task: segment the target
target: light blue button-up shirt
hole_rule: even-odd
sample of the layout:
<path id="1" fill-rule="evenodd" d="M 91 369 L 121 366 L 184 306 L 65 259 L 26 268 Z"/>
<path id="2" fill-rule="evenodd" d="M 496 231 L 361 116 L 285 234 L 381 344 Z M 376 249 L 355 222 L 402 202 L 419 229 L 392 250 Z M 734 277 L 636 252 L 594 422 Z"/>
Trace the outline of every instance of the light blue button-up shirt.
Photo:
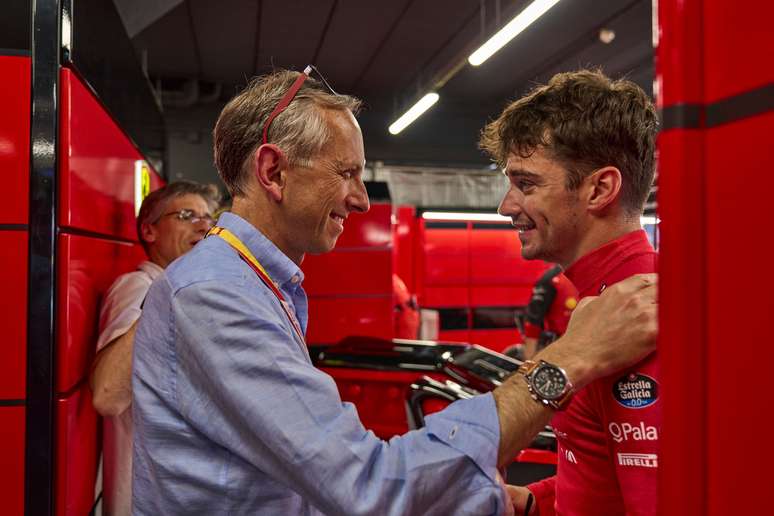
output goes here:
<path id="1" fill-rule="evenodd" d="M 363 427 L 352 404 L 342 402 L 333 378 L 314 367 L 275 296 L 222 238 L 209 237 L 171 265 L 150 289 L 135 338 L 133 370 L 134 459 L 133 482 L 133 513 L 144 515 L 194 514 L 199 515 L 244 514 L 282 515 L 331 514 L 409 515 L 502 514 L 508 497 L 495 479 L 500 425 L 491 394 L 456 402 L 442 412 L 427 418 L 427 427 L 384 442 Z M 222 214 L 218 224 L 234 233 L 254 254 L 281 289 L 304 331 L 307 323 L 307 298 L 301 286 L 301 269 L 250 224 L 234 214 Z"/>

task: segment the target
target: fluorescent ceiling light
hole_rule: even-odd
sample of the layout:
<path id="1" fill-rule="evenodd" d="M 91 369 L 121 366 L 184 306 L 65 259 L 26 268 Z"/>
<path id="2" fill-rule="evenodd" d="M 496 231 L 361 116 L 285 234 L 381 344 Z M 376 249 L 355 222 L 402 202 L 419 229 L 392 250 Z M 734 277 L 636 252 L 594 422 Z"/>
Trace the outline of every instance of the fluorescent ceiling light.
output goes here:
<path id="1" fill-rule="evenodd" d="M 454 212 L 429 212 L 422 212 L 422 218 L 426 220 L 448 220 L 475 221 L 511 222 L 510 217 L 506 217 L 495 213 L 476 213 Z"/>
<path id="2" fill-rule="evenodd" d="M 651 225 L 658 224 L 660 223 L 660 219 L 658 217 L 654 216 L 641 216 L 640 218 L 642 226 L 647 225 Z"/>
<path id="3" fill-rule="evenodd" d="M 415 104 L 405 113 L 392 124 L 389 127 L 389 132 L 394 135 L 398 134 L 426 111 L 439 100 L 439 95 L 433 92 L 427 94 Z"/>
<path id="4" fill-rule="evenodd" d="M 471 65 L 476 66 L 481 64 L 525 29 L 547 11 L 556 4 L 560 0 L 535 0 L 499 31 L 487 41 L 468 58 Z"/>

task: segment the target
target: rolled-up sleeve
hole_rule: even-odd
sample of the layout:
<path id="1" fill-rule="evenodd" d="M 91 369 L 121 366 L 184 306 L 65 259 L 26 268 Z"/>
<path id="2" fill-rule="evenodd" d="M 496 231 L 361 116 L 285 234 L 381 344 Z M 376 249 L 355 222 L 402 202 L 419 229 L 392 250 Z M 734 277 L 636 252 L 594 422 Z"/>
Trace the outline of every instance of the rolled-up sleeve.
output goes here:
<path id="1" fill-rule="evenodd" d="M 508 497 L 495 479 L 500 423 L 491 394 L 456 402 L 442 412 L 429 416 L 426 427 L 384 442 L 362 426 L 354 406 L 341 401 L 334 379 L 314 367 L 294 337 L 275 298 L 266 290 L 243 284 L 223 286 L 222 282 L 206 281 L 189 285 L 174 294 L 171 308 L 176 330 L 174 355 L 176 366 L 169 383 L 173 399 L 183 418 L 194 428 L 241 459 L 302 495 L 321 511 L 330 514 L 503 514 Z"/>

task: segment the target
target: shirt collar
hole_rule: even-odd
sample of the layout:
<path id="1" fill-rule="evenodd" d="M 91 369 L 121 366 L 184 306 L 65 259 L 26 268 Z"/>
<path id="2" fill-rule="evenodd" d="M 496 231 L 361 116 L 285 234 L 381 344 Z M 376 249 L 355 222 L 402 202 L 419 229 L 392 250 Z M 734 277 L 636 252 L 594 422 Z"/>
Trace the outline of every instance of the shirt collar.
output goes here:
<path id="1" fill-rule="evenodd" d="M 298 279 L 293 284 L 301 284 L 304 278 L 303 271 L 271 241 L 267 238 L 254 226 L 242 218 L 230 212 L 224 212 L 219 217 L 217 225 L 229 230 L 240 239 L 259 261 L 271 278 L 277 285 L 282 286 L 289 282 L 295 277 Z"/>
<path id="2" fill-rule="evenodd" d="M 654 251 L 647 238 L 647 233 L 643 230 L 635 230 L 620 237 L 588 253 L 579 259 L 566 269 L 565 275 L 576 287 L 582 296 L 592 287 L 602 281 L 605 275 L 617 265 L 627 260 L 634 255 Z"/>

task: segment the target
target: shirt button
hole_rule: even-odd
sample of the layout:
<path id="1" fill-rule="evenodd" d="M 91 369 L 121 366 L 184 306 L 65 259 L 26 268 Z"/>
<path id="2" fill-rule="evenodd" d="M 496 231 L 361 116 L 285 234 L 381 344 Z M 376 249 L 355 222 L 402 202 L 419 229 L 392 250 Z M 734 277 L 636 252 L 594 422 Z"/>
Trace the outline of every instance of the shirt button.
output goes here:
<path id="1" fill-rule="evenodd" d="M 449 434 L 449 439 L 454 439 L 458 431 L 458 426 L 456 425 L 454 426 L 453 426 Z"/>
<path id="2" fill-rule="evenodd" d="M 300 277 L 297 275 L 293 275 L 291 278 L 291 282 L 294 284 L 296 284 L 300 281 Z"/>

